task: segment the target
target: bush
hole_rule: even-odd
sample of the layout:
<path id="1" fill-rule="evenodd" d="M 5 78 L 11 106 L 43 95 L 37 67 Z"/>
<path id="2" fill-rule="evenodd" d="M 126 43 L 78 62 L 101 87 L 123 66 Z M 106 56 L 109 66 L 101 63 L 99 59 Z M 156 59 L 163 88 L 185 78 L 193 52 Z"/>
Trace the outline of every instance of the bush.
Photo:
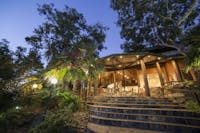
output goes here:
<path id="1" fill-rule="evenodd" d="M 80 108 L 80 100 L 78 96 L 75 96 L 68 92 L 62 92 L 64 93 L 60 93 L 61 100 L 60 103 L 60 107 L 63 108 L 71 110 L 73 112 L 78 111 Z"/>
<path id="2" fill-rule="evenodd" d="M 194 83 L 195 82 L 188 81 L 186 82 L 184 82 L 184 86 L 183 84 L 184 88 L 191 89 L 200 90 L 200 86 L 199 85 Z"/>
<path id="3" fill-rule="evenodd" d="M 76 119 L 73 119 L 73 117 L 72 112 L 64 110 L 60 110 L 53 112 L 49 112 L 45 117 L 44 121 L 39 124 L 39 125 L 34 128 L 30 130 L 30 133 L 56 133 L 73 132 L 78 132 L 79 128 L 79 124 L 77 120 L 76 122 Z"/>
<path id="4" fill-rule="evenodd" d="M 187 101 L 185 104 L 185 108 L 191 110 L 193 112 L 195 112 L 200 113 L 200 106 L 197 102 L 191 101 Z"/>
<path id="5" fill-rule="evenodd" d="M 29 128 L 31 124 L 35 117 L 35 114 L 29 112 L 25 112 L 21 110 L 12 109 L 4 113 L 1 113 L 0 118 L 0 132 L 2 133 L 13 132 L 11 131 L 15 129 L 22 128 L 20 127 L 27 128 L 25 127 Z"/>
<path id="6" fill-rule="evenodd" d="M 14 102 L 13 97 L 16 95 L 14 93 L 1 89 L 0 90 L 0 111 L 4 111 L 13 106 Z"/>

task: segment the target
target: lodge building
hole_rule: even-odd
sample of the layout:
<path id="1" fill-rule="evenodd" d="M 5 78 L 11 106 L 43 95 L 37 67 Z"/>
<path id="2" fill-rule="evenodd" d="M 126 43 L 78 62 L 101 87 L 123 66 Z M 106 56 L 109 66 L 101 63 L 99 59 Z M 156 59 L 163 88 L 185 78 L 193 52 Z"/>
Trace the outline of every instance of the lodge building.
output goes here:
<path id="1" fill-rule="evenodd" d="M 163 88 L 165 86 L 178 84 L 184 81 L 192 80 L 193 81 L 197 80 L 197 75 L 194 71 L 190 71 L 187 74 L 184 70 L 184 57 L 176 49 L 170 48 L 156 47 L 158 48 L 149 49 L 144 52 L 137 52 L 118 54 L 114 54 L 101 58 L 101 60 L 106 70 L 99 75 L 98 84 L 98 95 L 127 96 L 135 95 L 136 94 L 146 96 L 161 96 L 164 92 Z"/>

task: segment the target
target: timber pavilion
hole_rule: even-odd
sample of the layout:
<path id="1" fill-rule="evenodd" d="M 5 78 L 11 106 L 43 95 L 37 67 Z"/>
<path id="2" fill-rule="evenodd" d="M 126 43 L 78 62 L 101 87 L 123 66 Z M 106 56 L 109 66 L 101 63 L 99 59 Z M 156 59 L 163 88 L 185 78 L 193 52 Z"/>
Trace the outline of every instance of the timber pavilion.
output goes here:
<path id="1" fill-rule="evenodd" d="M 165 86 L 171 85 L 175 85 L 187 80 L 196 81 L 196 75 L 195 71 L 190 71 L 189 73 L 185 73 L 184 68 L 184 57 L 180 54 L 173 48 L 169 48 L 157 47 L 158 48 L 149 49 L 145 52 L 138 52 L 118 54 L 114 54 L 101 58 L 101 60 L 106 70 L 99 75 L 98 84 L 98 95 L 111 96 L 131 96 L 135 95 L 148 96 L 158 97 L 163 96 Z"/>

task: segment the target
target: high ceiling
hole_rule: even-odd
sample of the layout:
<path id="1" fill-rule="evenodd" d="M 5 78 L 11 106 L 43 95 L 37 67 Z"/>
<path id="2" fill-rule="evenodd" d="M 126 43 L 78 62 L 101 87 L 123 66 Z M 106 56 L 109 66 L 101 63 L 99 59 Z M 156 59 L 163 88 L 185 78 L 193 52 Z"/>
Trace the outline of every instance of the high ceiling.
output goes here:
<path id="1" fill-rule="evenodd" d="M 135 53 L 119 54 L 115 54 L 111 55 L 101 58 L 101 62 L 102 61 L 104 65 L 107 70 L 117 70 L 125 68 L 126 70 L 126 68 L 130 68 L 136 66 L 138 66 L 140 64 L 140 60 L 142 60 L 143 58 L 143 60 L 146 64 L 153 63 L 157 61 L 159 61 L 159 62 L 165 59 L 167 57 L 164 57 L 164 56 L 152 53 L 147 53 L 143 52 L 141 53 Z"/>

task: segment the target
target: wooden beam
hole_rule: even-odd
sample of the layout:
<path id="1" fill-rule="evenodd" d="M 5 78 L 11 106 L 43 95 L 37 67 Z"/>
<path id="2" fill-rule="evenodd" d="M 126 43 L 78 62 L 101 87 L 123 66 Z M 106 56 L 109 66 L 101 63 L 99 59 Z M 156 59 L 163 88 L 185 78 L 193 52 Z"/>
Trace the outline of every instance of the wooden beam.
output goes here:
<path id="1" fill-rule="evenodd" d="M 162 87 L 164 84 L 164 80 L 163 80 L 161 68 L 159 62 L 156 62 L 157 69 L 160 81 Z"/>
<path id="2" fill-rule="evenodd" d="M 175 60 L 171 60 L 172 65 L 175 71 L 176 75 L 178 81 L 182 81 L 182 80 L 179 69 L 178 68 L 177 64 Z"/>
<path id="3" fill-rule="evenodd" d="M 169 82 L 169 78 L 166 68 L 165 64 L 164 63 L 163 68 L 164 75 L 166 82 Z"/>
<path id="4" fill-rule="evenodd" d="M 116 90 L 116 71 L 114 71 L 113 74 L 114 87 L 114 90 Z"/>
<path id="5" fill-rule="evenodd" d="M 143 77 L 144 81 L 145 89 L 146 96 L 150 96 L 150 91 L 147 77 L 146 68 L 145 64 L 143 60 L 140 60 L 140 64 L 142 69 Z"/>
<path id="6" fill-rule="evenodd" d="M 194 81 L 197 81 L 197 78 L 194 72 L 194 70 L 191 70 L 189 71 Z"/>

